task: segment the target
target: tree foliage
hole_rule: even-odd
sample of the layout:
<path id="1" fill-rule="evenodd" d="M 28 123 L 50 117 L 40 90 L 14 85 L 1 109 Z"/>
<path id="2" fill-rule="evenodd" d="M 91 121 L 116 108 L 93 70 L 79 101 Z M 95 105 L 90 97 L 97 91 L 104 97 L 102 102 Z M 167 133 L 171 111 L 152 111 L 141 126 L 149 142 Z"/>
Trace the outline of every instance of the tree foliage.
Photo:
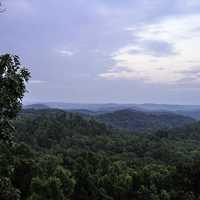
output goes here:
<path id="1" fill-rule="evenodd" d="M 8 189 L 3 191 L 2 195 L 7 194 L 11 195 L 9 198 L 12 199 L 12 194 L 17 195 L 23 200 L 43 200 L 47 199 L 54 200 L 62 200 L 66 199 L 77 200 L 128 200 L 132 199 L 137 200 L 198 200 L 200 193 L 200 137 L 193 137 L 200 134 L 200 124 L 198 123 L 182 128 L 171 130 L 160 131 L 156 133 L 140 134 L 116 131 L 111 129 L 96 121 L 73 114 L 58 110 L 27 110 L 20 113 L 15 122 L 16 130 L 16 145 L 10 150 L 2 146 L 0 150 L 0 176 L 8 186 Z"/>
<path id="2" fill-rule="evenodd" d="M 19 57 L 18 56 L 14 56 L 7 54 L 0 56 L 0 140 L 3 140 L 4 142 L 11 143 L 11 132 L 12 134 L 14 128 L 12 124 L 11 120 L 15 118 L 17 114 L 21 109 L 21 102 L 25 92 L 26 92 L 26 87 L 25 83 L 29 80 L 30 74 L 27 69 L 21 66 Z"/>

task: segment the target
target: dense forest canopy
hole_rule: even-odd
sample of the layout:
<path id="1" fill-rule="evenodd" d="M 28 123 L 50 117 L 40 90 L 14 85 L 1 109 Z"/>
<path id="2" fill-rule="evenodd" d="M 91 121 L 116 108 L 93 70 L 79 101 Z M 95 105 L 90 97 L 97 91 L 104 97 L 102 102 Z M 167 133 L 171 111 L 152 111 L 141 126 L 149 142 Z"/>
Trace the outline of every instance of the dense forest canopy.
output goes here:
<path id="1" fill-rule="evenodd" d="M 128 109 L 124 110 L 121 110 L 113 112 L 103 114 L 96 116 L 96 119 L 104 123 L 113 127 L 130 131 L 139 132 L 158 131 L 156 130 L 163 129 L 167 129 L 179 127 L 195 122 L 195 120 L 189 117 L 187 117 L 179 115 L 169 112 L 149 112 Z"/>
<path id="2" fill-rule="evenodd" d="M 16 145 L 11 149 L 1 144 L 0 173 L 1 177 L 5 177 L 6 190 L 0 186 L 0 199 L 26 199 L 43 200 L 47 199 L 58 200 L 70 199 L 74 200 L 113 199 L 117 199 L 127 200 L 132 199 L 141 200 L 145 199 L 160 200 L 181 200 L 185 199 L 198 200 L 200 193 L 200 139 L 199 135 L 200 131 L 200 125 L 198 122 L 184 127 L 170 130 L 160 130 L 154 133 L 150 132 L 144 134 L 135 132 L 121 131 L 111 128 L 93 119 L 60 110 L 52 109 L 39 110 L 27 109 L 20 113 L 14 123 L 16 128 L 15 141 Z"/>

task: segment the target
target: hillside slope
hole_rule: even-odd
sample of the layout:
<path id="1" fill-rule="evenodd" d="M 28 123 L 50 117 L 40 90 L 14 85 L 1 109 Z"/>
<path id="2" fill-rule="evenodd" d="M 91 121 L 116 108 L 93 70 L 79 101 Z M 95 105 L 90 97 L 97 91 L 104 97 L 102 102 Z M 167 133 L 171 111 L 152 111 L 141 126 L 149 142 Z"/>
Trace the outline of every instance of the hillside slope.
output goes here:
<path id="1" fill-rule="evenodd" d="M 195 120 L 189 117 L 183 116 L 176 114 L 164 112 L 144 112 L 132 110 L 122 110 L 111 113 L 108 113 L 100 115 L 97 116 L 96 119 L 102 122 L 115 128 L 124 129 L 131 131 L 142 132 L 160 130 L 158 129 L 163 129 L 167 128 L 167 129 L 179 127 L 195 122 Z"/>
<path id="2" fill-rule="evenodd" d="M 8 169 L 14 169 L 12 177 L 9 180 L 13 182 L 13 186 L 21 193 L 21 199 L 35 199 L 36 194 L 42 199 L 63 199 L 58 196 L 67 190 L 60 183 L 65 183 L 72 188 L 69 191 L 70 197 L 65 199 L 76 200 L 80 200 L 85 199 L 89 200 L 98 199 L 115 200 L 120 199 L 127 200 L 132 199 L 139 200 L 143 199 L 174 200 L 185 199 L 197 200 L 199 194 L 199 188 L 194 187 L 195 183 L 199 187 L 200 151 L 200 124 L 196 123 L 172 130 L 161 130 L 154 133 L 150 132 L 147 134 L 134 134 L 123 131 L 116 131 L 108 128 L 103 124 L 89 118 L 82 117 L 78 115 L 54 109 L 40 110 L 24 110 L 18 117 L 15 122 L 16 130 L 16 143 L 12 150 L 15 162 L 10 162 L 11 155 L 8 147 L 0 145 L 0 173 L 7 173 Z M 149 113 L 148 120 L 154 116 L 160 117 L 161 113 L 153 114 Z M 138 113 L 138 117 L 145 114 Z M 125 113 L 124 117 L 128 115 L 124 110 Z M 48 197 L 54 194 L 53 198 Z M 153 190 L 149 185 L 153 185 Z M 192 194 L 195 198 L 190 198 Z"/>

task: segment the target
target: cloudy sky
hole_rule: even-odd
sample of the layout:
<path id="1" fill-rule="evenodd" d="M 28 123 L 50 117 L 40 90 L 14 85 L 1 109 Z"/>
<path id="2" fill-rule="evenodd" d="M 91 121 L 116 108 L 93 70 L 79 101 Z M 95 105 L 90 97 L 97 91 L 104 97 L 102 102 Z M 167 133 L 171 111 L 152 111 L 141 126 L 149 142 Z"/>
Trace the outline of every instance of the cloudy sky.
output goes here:
<path id="1" fill-rule="evenodd" d="M 118 103 L 143 103 L 147 102 L 156 103 L 185 104 L 200 104 L 200 0 L 194 0 L 71 0 L 1 0 L 7 11 L 0 15 L 0 54 L 9 52 L 20 56 L 24 65 L 30 69 L 32 77 L 28 85 L 29 92 L 24 99 L 28 102 L 51 101 L 99 103 L 113 102 Z"/>

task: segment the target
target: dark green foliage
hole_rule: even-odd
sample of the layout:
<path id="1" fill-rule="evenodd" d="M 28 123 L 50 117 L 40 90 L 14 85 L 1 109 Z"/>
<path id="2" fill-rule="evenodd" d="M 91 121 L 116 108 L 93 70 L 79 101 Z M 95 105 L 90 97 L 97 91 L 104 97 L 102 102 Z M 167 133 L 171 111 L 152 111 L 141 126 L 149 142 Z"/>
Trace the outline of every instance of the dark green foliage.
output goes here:
<path id="1" fill-rule="evenodd" d="M 32 180 L 31 187 L 32 195 L 28 198 L 30 199 L 53 200 L 63 200 L 69 198 L 74 190 L 75 180 L 72 178 L 71 173 L 69 170 L 67 170 L 60 166 L 55 166 L 57 167 L 53 169 L 53 174 L 49 173 L 48 175 L 44 175 L 40 177 L 34 177 Z"/>
<path id="2" fill-rule="evenodd" d="M 16 117 L 16 115 L 21 109 L 21 102 L 23 97 L 26 90 L 25 86 L 25 82 L 27 82 L 30 76 L 29 72 L 25 68 L 21 67 L 20 60 L 19 62 L 19 57 L 10 55 L 9 54 L 5 54 L 5 55 L 0 56 L 0 140 L 3 140 L 4 142 L 11 143 L 11 138 L 12 134 L 11 134 L 14 130 L 11 120 Z"/>
<path id="3" fill-rule="evenodd" d="M 100 115 L 99 114 L 96 118 L 100 121 L 115 128 L 124 129 L 129 131 L 140 132 L 144 132 L 155 131 L 161 129 L 167 129 L 179 127 L 195 122 L 195 120 L 189 117 L 187 117 L 176 114 L 164 112 L 145 112 L 130 110 L 126 109 L 128 110 L 123 110 L 117 111 Z"/>
<path id="4" fill-rule="evenodd" d="M 154 200 L 198 200 L 200 193 L 200 138 L 198 137 L 200 133 L 199 123 L 172 130 L 159 131 L 155 133 L 139 134 L 118 131 L 108 128 L 103 124 L 95 121 L 89 118 L 83 118 L 77 114 L 73 114 L 58 110 L 48 110 L 28 110 L 21 112 L 14 123 L 16 127 L 16 145 L 12 149 L 8 149 L 6 146 L 2 145 L 0 151 L 0 176 L 2 180 L 1 187 L 3 188 L 2 199 L 43 200 L 63 200 L 67 199 L 76 200 Z"/>
<path id="5" fill-rule="evenodd" d="M 9 178 L 3 177 L 5 178 L 0 178 L 0 199 L 3 200 L 19 200 L 20 198 L 20 191 L 13 187 L 11 182 Z"/>

